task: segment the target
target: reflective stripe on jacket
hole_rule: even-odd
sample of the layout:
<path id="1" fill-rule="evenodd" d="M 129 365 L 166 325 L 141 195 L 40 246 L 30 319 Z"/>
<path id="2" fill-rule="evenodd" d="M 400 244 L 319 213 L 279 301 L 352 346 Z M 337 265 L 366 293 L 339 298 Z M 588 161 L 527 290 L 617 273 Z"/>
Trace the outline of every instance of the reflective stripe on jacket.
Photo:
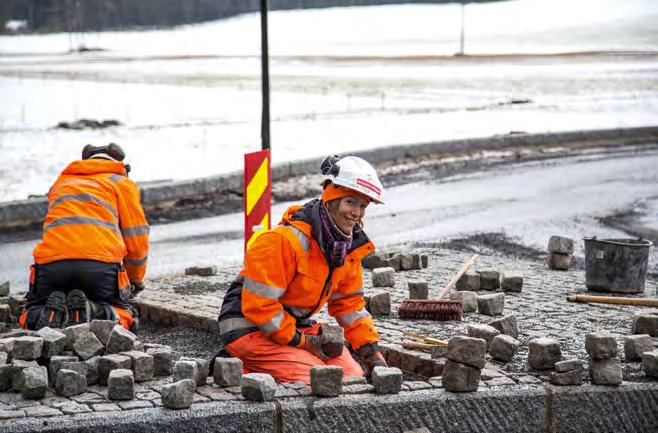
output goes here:
<path id="1" fill-rule="evenodd" d="M 147 262 L 149 228 L 140 201 L 139 187 L 128 178 L 123 163 L 100 159 L 78 160 L 68 165 L 52 186 L 48 194 L 49 204 L 47 215 L 43 227 L 43 239 L 33 250 L 35 262 L 41 264 L 68 259 L 89 259 L 112 263 L 124 263 L 130 282 L 143 282 Z"/>
<path id="2" fill-rule="evenodd" d="M 361 259 L 374 250 L 374 246 L 362 231 L 355 234 L 352 250 L 348 252 L 344 265 L 333 270 L 331 277 L 327 260 L 317 240 L 319 227 L 317 209 L 321 202 L 314 200 L 303 207 L 294 205 L 288 209 L 279 226 L 259 236 L 248 250 L 245 259 L 245 266 L 225 297 L 219 318 L 221 334 L 244 330 L 243 334 L 259 329 L 280 345 L 289 343 L 294 337 L 297 319 L 306 319 L 329 304 L 329 312 L 344 329 L 346 338 L 356 350 L 364 344 L 378 342 L 379 338 L 370 315 L 366 310 L 363 296 Z"/>

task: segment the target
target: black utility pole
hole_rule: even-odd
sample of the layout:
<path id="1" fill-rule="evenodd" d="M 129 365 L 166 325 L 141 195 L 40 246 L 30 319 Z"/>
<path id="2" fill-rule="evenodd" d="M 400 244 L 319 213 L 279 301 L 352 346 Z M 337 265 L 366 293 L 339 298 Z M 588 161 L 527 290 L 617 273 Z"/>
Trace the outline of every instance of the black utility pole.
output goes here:
<path id="1" fill-rule="evenodd" d="M 261 54 L 262 76 L 262 111 L 261 128 L 262 150 L 270 149 L 270 120 L 269 97 L 269 64 L 268 41 L 268 28 L 267 24 L 268 0 L 260 0 L 261 26 Z"/>

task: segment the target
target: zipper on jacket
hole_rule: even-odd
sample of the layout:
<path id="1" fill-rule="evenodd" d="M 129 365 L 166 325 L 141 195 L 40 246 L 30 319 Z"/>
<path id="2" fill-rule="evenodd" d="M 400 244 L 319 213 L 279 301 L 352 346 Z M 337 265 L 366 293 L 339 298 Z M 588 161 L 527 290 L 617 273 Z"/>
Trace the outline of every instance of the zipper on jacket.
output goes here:
<path id="1" fill-rule="evenodd" d="M 319 306 L 322 300 L 329 289 L 331 284 L 331 278 L 334 270 L 334 267 L 330 265 L 328 275 L 325 281 L 323 289 L 319 298 L 314 308 L 312 308 L 310 312 L 302 317 L 301 319 L 307 319 L 311 317 Z"/>

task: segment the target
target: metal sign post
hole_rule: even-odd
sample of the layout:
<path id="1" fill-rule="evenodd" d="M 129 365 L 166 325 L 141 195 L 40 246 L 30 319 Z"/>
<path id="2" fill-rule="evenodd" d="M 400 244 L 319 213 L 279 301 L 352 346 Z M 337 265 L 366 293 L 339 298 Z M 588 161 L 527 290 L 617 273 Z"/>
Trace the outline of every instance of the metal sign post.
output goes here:
<path id="1" fill-rule="evenodd" d="M 268 0 L 260 0 L 261 26 L 261 58 L 262 80 L 262 107 L 261 130 L 262 150 L 270 149 L 270 131 L 269 82 L 269 64 L 268 41 L 268 20 L 267 16 L 268 8 Z"/>

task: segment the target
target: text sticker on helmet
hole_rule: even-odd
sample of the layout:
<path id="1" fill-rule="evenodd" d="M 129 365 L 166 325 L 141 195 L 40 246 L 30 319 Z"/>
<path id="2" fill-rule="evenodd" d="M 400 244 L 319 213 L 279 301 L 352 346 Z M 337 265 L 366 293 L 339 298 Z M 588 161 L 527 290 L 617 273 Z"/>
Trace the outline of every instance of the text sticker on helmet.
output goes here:
<path id="1" fill-rule="evenodd" d="M 357 180 L 357 185 L 360 186 L 364 187 L 374 192 L 379 195 L 381 194 L 381 189 L 376 186 L 373 184 L 363 179 L 359 178 Z"/>

